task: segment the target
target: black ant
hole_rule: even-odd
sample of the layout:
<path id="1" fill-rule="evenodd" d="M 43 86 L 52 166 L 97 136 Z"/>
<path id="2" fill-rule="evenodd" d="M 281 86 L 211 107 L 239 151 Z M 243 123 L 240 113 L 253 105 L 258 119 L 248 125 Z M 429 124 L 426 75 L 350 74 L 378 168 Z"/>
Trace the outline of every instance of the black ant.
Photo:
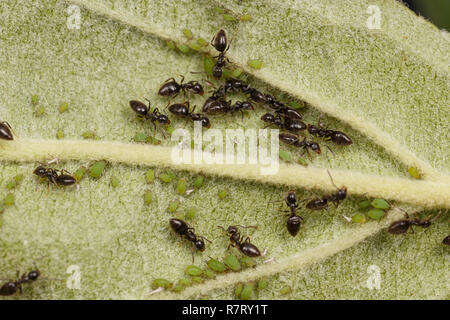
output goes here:
<path id="1" fill-rule="evenodd" d="M 14 139 L 11 131 L 12 129 L 8 122 L 2 121 L 4 122 L 0 122 L 0 139 L 8 140 L 12 140 Z"/>
<path id="2" fill-rule="evenodd" d="M 440 216 L 441 212 L 432 219 L 429 219 L 421 220 L 417 218 L 413 219 L 410 219 L 408 214 L 406 211 L 402 210 L 405 213 L 406 219 L 400 220 L 392 223 L 389 227 L 387 231 L 393 235 L 406 234 L 410 227 L 414 225 L 415 226 L 419 226 L 423 228 L 428 228 L 432 223 L 432 222 Z"/>
<path id="3" fill-rule="evenodd" d="M 447 236 L 447 237 L 443 239 L 442 244 L 449 246 L 450 246 L 450 235 Z"/>
<path id="4" fill-rule="evenodd" d="M 209 119 L 205 116 L 199 113 L 193 114 L 195 113 L 193 113 L 196 107 L 195 105 L 191 112 L 189 111 L 190 107 L 189 101 L 185 101 L 185 102 L 181 104 L 177 103 L 178 104 L 173 104 L 168 107 L 170 112 L 180 117 L 189 118 L 193 121 L 201 121 L 202 126 L 208 128 L 210 128 L 210 123 Z"/>
<path id="5" fill-rule="evenodd" d="M 227 249 L 231 246 L 238 248 L 240 252 L 247 256 L 252 257 L 256 257 L 261 256 L 260 250 L 254 245 L 250 241 L 249 237 L 244 238 L 244 236 L 241 237 L 240 232 L 239 234 L 238 226 L 229 226 L 226 231 L 223 227 L 219 226 L 218 227 L 224 230 L 230 238 L 231 242 Z M 253 226 L 246 227 L 248 228 L 250 227 L 257 228 Z"/>
<path id="6" fill-rule="evenodd" d="M 282 129 L 287 130 L 292 132 L 296 132 L 304 130 L 307 128 L 307 125 L 302 121 L 301 120 L 288 117 L 282 118 L 279 114 L 275 115 L 269 113 L 265 113 L 261 118 L 261 120 L 269 124 L 268 126 L 272 125 L 276 125 Z"/>
<path id="7" fill-rule="evenodd" d="M 188 240 L 193 243 L 195 248 L 201 252 L 205 251 L 205 244 L 204 239 L 210 242 L 212 242 L 202 236 L 197 236 L 195 233 L 195 229 L 191 227 L 184 221 L 180 219 L 173 218 L 169 220 L 171 228 L 178 234 L 182 237 L 185 236 L 187 240 Z M 194 255 L 193 258 L 194 260 Z"/>
<path id="8" fill-rule="evenodd" d="M 337 190 L 337 192 L 329 195 L 326 195 L 321 198 L 316 198 L 312 200 L 311 200 L 306 204 L 306 208 L 310 210 L 322 210 L 327 208 L 328 207 L 328 203 L 334 203 L 338 207 L 339 203 L 345 199 L 347 195 L 347 189 L 344 185 L 340 188 L 338 188 L 335 184 L 329 171 L 327 170 L 329 176 L 333 185 Z"/>
<path id="9" fill-rule="evenodd" d="M 178 95 L 181 90 L 185 94 L 187 90 L 195 94 L 203 95 L 204 91 L 203 86 L 197 81 L 191 81 L 183 84 L 185 78 L 181 75 L 182 79 L 180 83 L 177 83 L 173 77 L 166 80 L 159 90 L 158 95 L 167 97 L 174 96 Z"/>
<path id="10" fill-rule="evenodd" d="M 319 154 L 321 153 L 320 145 L 315 142 L 306 140 L 306 136 L 303 140 L 299 140 L 299 138 L 296 134 L 284 132 L 283 132 L 279 134 L 279 139 L 283 142 L 289 145 L 293 145 L 293 146 L 306 150 L 309 156 L 309 150 L 307 149 L 310 149 L 316 153 Z"/>
<path id="11" fill-rule="evenodd" d="M 142 102 L 134 100 L 133 100 L 129 102 L 130 106 L 134 112 L 138 115 L 143 117 L 147 120 L 151 120 L 153 124 L 156 121 L 160 123 L 161 124 L 170 124 L 170 122 L 169 118 L 165 115 L 161 114 L 157 108 L 152 112 L 150 112 L 150 104 L 151 106 L 150 100 L 148 106 L 146 105 Z"/>
<path id="12" fill-rule="evenodd" d="M 340 131 L 324 129 L 322 127 L 319 120 L 319 122 L 318 126 L 312 125 L 308 125 L 308 129 L 307 127 L 309 133 L 314 136 L 327 138 L 327 141 L 331 141 L 336 144 L 339 145 L 348 145 L 352 144 L 352 141 L 350 137 L 349 137 L 344 133 Z"/>
<path id="13" fill-rule="evenodd" d="M 41 165 L 40 164 L 33 172 L 33 173 L 41 178 L 47 178 L 49 182 L 50 182 L 56 185 L 67 186 L 72 185 L 76 183 L 76 180 L 68 171 L 64 170 L 56 170 L 51 168 L 47 168 Z M 57 173 L 60 172 L 60 174 Z"/>
<path id="14" fill-rule="evenodd" d="M 226 80 L 224 87 L 225 92 L 233 92 L 237 93 L 240 92 L 250 94 L 253 89 L 247 84 L 243 81 L 235 78 L 230 78 Z M 265 95 L 264 97 L 263 96 L 265 102 Z"/>
<path id="15" fill-rule="evenodd" d="M 3 296 L 9 296 L 14 294 L 19 290 L 20 293 L 22 293 L 22 284 L 27 283 L 33 282 L 37 280 L 41 274 L 39 270 L 36 269 L 27 273 L 22 274 L 22 276 L 15 281 L 11 281 L 7 282 L 0 287 L 0 295 Z M 18 271 L 17 277 L 19 276 L 19 272 Z"/>
<path id="16" fill-rule="evenodd" d="M 290 190 L 287 197 L 285 199 L 286 204 L 289 208 L 291 213 L 290 214 L 286 224 L 288 232 L 294 237 L 295 237 L 299 230 L 301 226 L 301 222 L 303 221 L 303 218 L 297 215 L 296 211 L 299 206 L 296 198 L 296 194 L 294 190 Z"/>
<path id="17" fill-rule="evenodd" d="M 213 75 L 216 79 L 220 79 L 221 77 L 223 72 L 222 68 L 225 67 L 226 63 L 230 61 L 225 57 L 225 53 L 227 52 L 229 48 L 229 44 L 227 44 L 227 39 L 225 31 L 221 28 L 212 39 L 211 44 L 216 50 L 220 52 L 218 56 L 216 57 L 217 59 L 212 71 Z"/>

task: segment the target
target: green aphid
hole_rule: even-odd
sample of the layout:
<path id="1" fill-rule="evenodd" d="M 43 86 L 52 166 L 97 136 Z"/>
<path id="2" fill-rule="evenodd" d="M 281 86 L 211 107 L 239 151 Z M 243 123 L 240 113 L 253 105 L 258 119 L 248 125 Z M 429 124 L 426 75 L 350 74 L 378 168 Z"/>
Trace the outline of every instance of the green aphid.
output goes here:
<path id="1" fill-rule="evenodd" d="M 58 130 L 56 134 L 56 138 L 59 139 L 63 139 L 64 137 L 64 131 L 62 130 Z"/>
<path id="2" fill-rule="evenodd" d="M 31 103 L 33 106 L 37 106 L 39 102 L 39 98 L 38 95 L 32 95 L 31 99 Z"/>
<path id="3" fill-rule="evenodd" d="M 353 214 L 352 218 L 351 218 L 354 223 L 365 223 L 366 221 L 367 220 L 365 215 L 360 213 L 358 213 L 354 215 Z"/>
<path id="4" fill-rule="evenodd" d="M 223 14 L 223 17 L 225 21 L 235 21 L 237 20 L 234 16 L 227 14 Z"/>
<path id="5" fill-rule="evenodd" d="M 154 279 L 152 283 L 152 288 L 155 289 L 162 287 L 163 288 L 168 289 L 173 286 L 172 282 L 169 281 L 165 279 L 159 278 L 155 279 Z"/>
<path id="6" fill-rule="evenodd" d="M 279 150 L 279 155 L 280 159 L 282 159 L 284 161 L 289 162 L 291 159 L 290 154 L 283 150 Z"/>
<path id="7" fill-rule="evenodd" d="M 203 270 L 203 277 L 207 278 L 208 279 L 213 279 L 215 278 L 215 274 L 212 270 L 208 269 L 204 269 L 206 270 Z"/>
<path id="8" fill-rule="evenodd" d="M 197 176 L 193 183 L 194 188 L 198 189 L 202 187 L 204 182 L 204 177 L 202 176 Z"/>
<path id="9" fill-rule="evenodd" d="M 146 143 L 154 145 L 158 145 L 162 143 L 161 142 L 160 140 L 155 138 L 151 136 L 148 136 L 145 141 Z"/>
<path id="10" fill-rule="evenodd" d="M 206 56 L 206 54 L 203 60 L 203 64 L 204 70 L 207 74 L 212 76 L 213 72 L 213 68 L 215 64 L 214 60 L 209 56 Z"/>
<path id="11" fill-rule="evenodd" d="M 179 203 L 178 201 L 174 201 L 170 203 L 168 209 L 167 208 L 168 212 L 172 213 L 176 211 L 178 207 Z"/>
<path id="12" fill-rule="evenodd" d="M 285 287 L 281 288 L 280 293 L 282 295 L 287 295 L 291 293 L 292 291 L 290 287 L 288 286 L 283 286 Z"/>
<path id="13" fill-rule="evenodd" d="M 200 38 L 197 39 L 197 44 L 201 46 L 201 47 L 205 47 L 208 46 L 208 42 L 204 39 L 200 37 Z"/>
<path id="14" fill-rule="evenodd" d="M 67 102 L 63 102 L 63 104 L 62 102 L 58 109 L 59 113 L 63 113 L 67 111 L 69 107 L 69 104 Z"/>
<path id="15" fill-rule="evenodd" d="M 183 44 L 176 44 L 177 49 L 181 52 L 186 54 L 189 53 L 189 47 L 187 45 Z"/>
<path id="16" fill-rule="evenodd" d="M 195 51 L 199 51 L 203 48 L 201 46 L 195 43 L 188 43 L 188 47 L 193 50 Z"/>
<path id="17" fill-rule="evenodd" d="M 146 142 L 147 136 L 145 133 L 139 132 L 141 133 L 136 133 L 136 135 L 134 137 L 134 141 L 137 142 Z"/>
<path id="18" fill-rule="evenodd" d="M 185 37 L 189 40 L 190 40 L 194 37 L 193 36 L 192 32 L 188 29 L 184 28 L 186 29 L 183 29 L 183 33 Z"/>
<path id="19" fill-rule="evenodd" d="M 385 210 L 390 208 L 390 207 L 389 203 L 385 200 L 380 198 L 376 198 L 378 199 L 374 199 L 371 203 L 372 206 L 377 209 L 381 209 Z"/>
<path id="20" fill-rule="evenodd" d="M 174 171 L 170 170 L 169 169 L 166 173 L 173 179 L 176 178 L 176 175 Z"/>
<path id="21" fill-rule="evenodd" d="M 204 282 L 204 279 L 201 277 L 197 276 L 193 276 L 192 279 L 192 283 L 195 284 L 199 284 Z"/>
<path id="22" fill-rule="evenodd" d="M 93 131 L 86 131 L 81 134 L 81 136 L 85 139 L 98 139 L 98 138 L 95 132 Z"/>
<path id="23" fill-rule="evenodd" d="M 225 12 L 224 9 L 220 8 L 221 7 L 216 7 L 215 10 L 217 13 L 222 14 Z"/>
<path id="24" fill-rule="evenodd" d="M 365 201 L 361 201 L 359 204 L 359 208 L 362 210 L 369 208 L 371 206 L 371 202 L 368 200 L 363 200 Z"/>
<path id="25" fill-rule="evenodd" d="M 92 178 L 96 179 L 100 178 L 105 168 L 106 164 L 106 162 L 104 161 L 100 161 L 96 162 L 91 166 L 89 170 L 89 174 Z"/>
<path id="26" fill-rule="evenodd" d="M 232 73 L 231 77 L 235 78 L 239 78 L 241 75 L 243 71 L 243 70 L 239 68 L 235 69 L 234 69 Z"/>
<path id="27" fill-rule="evenodd" d="M 178 293 L 179 292 L 183 291 L 185 288 L 185 286 L 181 285 L 183 284 L 178 283 L 174 285 L 171 290 Z"/>
<path id="28" fill-rule="evenodd" d="M 185 220 L 185 216 L 183 212 L 179 212 L 175 214 L 175 218 L 181 220 Z"/>
<path id="29" fill-rule="evenodd" d="M 191 207 L 191 209 L 190 207 L 186 214 L 186 219 L 191 220 L 195 217 L 197 211 L 196 208 Z"/>
<path id="30" fill-rule="evenodd" d="M 166 129 L 169 134 L 172 135 L 172 134 L 175 130 L 176 129 L 172 126 L 171 125 L 167 126 L 167 129 Z"/>
<path id="31" fill-rule="evenodd" d="M 200 268 L 194 265 L 191 265 L 187 266 L 185 271 L 187 275 L 194 276 L 201 276 L 203 274 L 203 270 Z"/>
<path id="32" fill-rule="evenodd" d="M 162 182 L 169 183 L 173 180 L 173 177 L 170 175 L 166 173 L 163 173 L 159 175 L 159 178 Z"/>
<path id="33" fill-rule="evenodd" d="M 233 71 L 231 69 L 225 68 L 224 68 L 222 72 L 222 79 L 228 79 L 232 77 L 232 75 Z"/>
<path id="34" fill-rule="evenodd" d="M 304 105 L 303 104 L 292 101 L 288 103 L 289 106 L 295 109 L 299 109 L 304 108 Z"/>
<path id="35" fill-rule="evenodd" d="M 267 289 L 268 283 L 267 279 L 263 278 L 264 279 L 260 279 L 257 284 L 257 289 L 260 290 L 264 290 L 266 287 Z"/>
<path id="36" fill-rule="evenodd" d="M 6 184 L 6 188 L 10 190 L 16 188 L 17 186 L 17 182 L 15 180 L 11 180 Z"/>
<path id="37" fill-rule="evenodd" d="M 115 176 L 112 176 L 111 179 L 111 186 L 114 188 L 118 187 L 119 183 L 119 179 Z"/>
<path id="38" fill-rule="evenodd" d="M 170 49 L 174 50 L 176 48 L 174 42 L 169 40 L 167 42 L 166 40 L 166 44 Z"/>
<path id="39" fill-rule="evenodd" d="M 77 169 L 73 175 L 74 178 L 79 182 L 83 178 L 86 171 L 86 168 L 82 167 L 78 168 L 80 169 Z"/>
<path id="40" fill-rule="evenodd" d="M 240 20 L 245 22 L 247 21 L 251 21 L 252 19 L 251 15 L 242 15 L 240 18 Z"/>
<path id="41" fill-rule="evenodd" d="M 46 110 L 44 106 L 41 106 L 37 108 L 36 109 L 34 113 L 35 116 L 38 117 L 39 117 L 45 114 L 46 112 Z"/>
<path id="42" fill-rule="evenodd" d="M 153 169 L 149 169 L 146 173 L 145 178 L 147 183 L 149 184 L 153 182 L 155 178 L 155 174 Z"/>
<path id="43" fill-rule="evenodd" d="M 240 298 L 243 300 L 249 300 L 251 297 L 253 293 L 254 287 L 254 283 L 248 283 L 244 285 L 242 291 L 240 295 Z"/>
<path id="44" fill-rule="evenodd" d="M 244 285 L 242 283 L 238 283 L 236 287 L 235 288 L 234 293 L 236 298 L 239 299 L 241 295 Z"/>
<path id="45" fill-rule="evenodd" d="M 190 286 L 192 284 L 192 280 L 187 278 L 181 278 L 183 279 L 179 279 L 177 283 L 178 284 L 179 284 L 185 287 Z"/>
<path id="46" fill-rule="evenodd" d="M 223 263 L 215 259 L 210 258 L 212 259 L 208 260 L 207 264 L 210 269 L 218 273 L 225 272 L 227 269 L 226 265 Z"/>
<path id="47" fill-rule="evenodd" d="M 236 272 L 241 270 L 241 266 L 236 256 L 232 255 L 227 255 L 224 260 L 225 265 L 231 270 Z"/>
<path id="48" fill-rule="evenodd" d="M 418 169 L 414 167 L 410 167 L 408 168 L 408 172 L 413 178 L 418 179 L 422 178 L 421 177 L 421 175 Z"/>
<path id="49" fill-rule="evenodd" d="M 251 68 L 256 69 L 261 69 L 262 67 L 262 61 L 260 60 L 254 59 L 250 59 L 252 60 L 248 60 L 248 64 Z"/>
<path id="50" fill-rule="evenodd" d="M 243 256 L 240 260 L 241 265 L 246 268 L 256 267 L 256 263 L 255 260 L 250 257 L 246 256 Z"/>
<path id="51" fill-rule="evenodd" d="M 226 190 L 222 190 L 220 191 L 219 191 L 218 195 L 220 199 L 225 199 L 223 198 L 227 197 L 228 193 Z"/>
<path id="52" fill-rule="evenodd" d="M 185 193 L 187 189 L 187 184 L 185 179 L 181 179 L 178 181 L 177 188 L 177 193 L 181 195 L 185 194 Z"/>
<path id="53" fill-rule="evenodd" d="M 19 183 L 24 179 L 24 175 L 22 174 L 21 174 L 14 176 L 13 180 L 14 179 L 17 183 Z"/>
<path id="54" fill-rule="evenodd" d="M 380 220 L 385 215 L 385 211 L 384 211 L 380 209 L 372 209 L 368 211 L 367 216 L 371 218 L 372 219 L 376 220 Z"/>
<path id="55" fill-rule="evenodd" d="M 9 206 L 10 206 L 14 205 L 15 201 L 15 197 L 14 194 L 10 193 L 11 194 L 7 194 L 4 200 L 4 205 L 8 207 Z"/>
<path id="56" fill-rule="evenodd" d="M 297 161 L 297 163 L 301 165 L 306 167 L 307 165 L 308 167 L 308 164 L 306 160 L 302 158 L 299 158 Z"/>

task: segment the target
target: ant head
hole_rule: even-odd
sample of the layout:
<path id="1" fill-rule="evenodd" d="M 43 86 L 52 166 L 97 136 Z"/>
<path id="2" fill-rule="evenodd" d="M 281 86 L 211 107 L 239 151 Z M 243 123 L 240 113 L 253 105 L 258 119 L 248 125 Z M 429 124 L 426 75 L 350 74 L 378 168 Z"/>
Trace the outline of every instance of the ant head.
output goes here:
<path id="1" fill-rule="evenodd" d="M 254 109 L 253 105 L 249 102 L 248 101 L 244 101 L 243 103 L 242 101 L 242 109 L 249 110 L 254 110 Z"/>
<path id="2" fill-rule="evenodd" d="M 227 233 L 232 234 L 230 235 L 238 233 L 238 228 L 235 226 L 229 226 L 227 229 Z"/>
<path id="3" fill-rule="evenodd" d="M 338 192 L 337 195 L 338 199 L 342 200 L 346 198 L 347 192 L 347 188 L 344 186 L 339 189 L 338 188 Z"/>
<path id="4" fill-rule="evenodd" d="M 199 84 L 196 80 L 192 85 L 191 91 L 195 93 L 196 94 L 202 95 L 203 97 L 204 91 L 203 87 L 200 83 Z"/>
<path id="5" fill-rule="evenodd" d="M 35 269 L 37 270 L 30 271 L 27 276 L 28 278 L 29 279 L 33 281 L 37 280 L 40 275 L 41 274 L 39 270 Z"/>
<path id="6" fill-rule="evenodd" d="M 424 228 L 427 228 L 433 223 L 429 220 L 425 220 L 427 221 L 422 221 L 424 222 L 420 225 Z"/>
<path id="7" fill-rule="evenodd" d="M 43 177 L 47 171 L 47 169 L 43 166 L 39 166 L 32 172 L 36 175 L 40 177 Z"/>
<path id="8" fill-rule="evenodd" d="M 296 198 L 296 194 L 294 190 L 290 190 L 287 197 L 286 196 L 286 201 L 291 204 L 296 202 L 297 201 Z"/>
<path id="9" fill-rule="evenodd" d="M 313 125 L 308 125 L 307 129 L 310 134 L 313 135 L 317 134 L 319 130 L 319 128 L 317 126 Z"/>
<path id="10" fill-rule="evenodd" d="M 169 118 L 165 115 L 159 115 L 158 117 L 158 121 L 162 124 L 168 124 L 166 125 L 170 124 L 170 122 Z"/>
<path id="11" fill-rule="evenodd" d="M 211 127 L 209 119 L 207 117 L 203 116 L 201 119 L 202 127 L 210 128 Z"/>
<path id="12" fill-rule="evenodd" d="M 201 251 L 202 253 L 205 249 L 205 241 L 204 243 L 203 239 L 197 239 L 194 243 L 195 246 L 197 250 Z"/>
<path id="13" fill-rule="evenodd" d="M 274 117 L 275 118 L 272 114 L 268 113 L 265 113 L 267 114 L 264 114 L 261 118 L 262 121 L 266 122 L 270 122 L 274 121 Z"/>
<path id="14" fill-rule="evenodd" d="M 312 151 L 316 152 L 317 154 L 321 154 L 321 150 L 319 144 L 314 142 L 312 142 L 310 146 Z"/>

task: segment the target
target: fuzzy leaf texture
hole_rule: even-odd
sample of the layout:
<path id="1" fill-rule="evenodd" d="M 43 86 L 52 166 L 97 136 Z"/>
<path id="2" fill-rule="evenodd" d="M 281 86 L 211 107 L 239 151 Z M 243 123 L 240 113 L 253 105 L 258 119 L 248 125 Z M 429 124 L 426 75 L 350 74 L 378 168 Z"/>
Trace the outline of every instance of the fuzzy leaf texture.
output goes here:
<path id="1" fill-rule="evenodd" d="M 450 203 L 449 152 L 449 36 L 393 0 L 351 1 L 138 1 L 5 1 L 0 2 L 0 120 L 10 122 L 17 136 L 13 142 L 0 141 L 0 187 L 2 198 L 13 192 L 16 202 L 0 213 L 0 278 L 13 278 L 18 270 L 24 272 L 36 265 L 47 279 L 25 286 L 20 298 L 85 299 L 233 298 L 235 285 L 267 278 L 267 287 L 254 293 L 253 299 L 278 299 L 367 298 L 372 299 L 449 298 L 448 248 L 440 244 L 448 232 L 448 210 Z M 245 71 L 252 85 L 285 101 L 305 101 L 304 119 L 311 124 L 320 121 L 349 134 L 355 143 L 312 158 L 307 167 L 295 163 L 300 154 L 292 148 L 280 145 L 293 161 L 281 165 L 277 176 L 260 176 L 258 168 L 247 165 L 173 165 L 170 160 L 170 139 L 166 139 L 149 124 L 137 121 L 127 101 L 151 99 L 152 105 L 164 108 L 168 101 L 155 94 L 164 80 L 182 74 L 191 79 L 202 79 L 190 71 L 203 71 L 203 55 L 192 51 L 186 55 L 165 45 L 168 39 L 182 45 L 188 42 L 182 30 L 189 29 L 194 37 L 209 40 L 219 28 L 225 28 L 232 43 L 227 55 L 235 66 Z M 150 295 L 152 281 L 160 277 L 176 283 L 191 262 L 191 244 L 181 240 L 169 229 L 168 218 L 188 212 L 190 208 L 197 208 L 189 221 L 199 234 L 213 241 L 203 254 L 195 254 L 195 265 L 205 267 L 208 256 L 222 260 L 229 242 L 216 225 L 258 225 L 258 229 L 244 230 L 265 254 L 254 268 L 221 274 L 178 292 L 167 290 Z M 346 185 L 350 196 L 337 208 L 317 212 L 298 210 L 305 220 L 295 239 L 286 232 L 283 197 L 294 187 L 300 200 L 335 190 L 325 170 L 329 169 L 337 185 Z M 38 162 L 58 157 L 61 162 L 54 167 L 72 172 L 104 159 L 108 163 L 98 179 L 91 178 L 87 172 L 77 188 L 60 188 L 39 183 L 32 173 Z M 391 236 L 384 228 L 404 216 L 398 206 L 425 217 L 442 212 L 429 229 L 418 228 L 407 236 Z M 367 197 L 387 199 L 392 207 L 381 220 L 350 224 L 343 217 L 359 213 L 358 203 Z M 263 128 L 260 118 L 267 110 L 259 107 L 252 113 L 211 118 L 214 128 Z M 368 28 L 369 6 L 379 7 L 381 22 L 379 30 Z M 161 146 L 134 142 L 143 133 L 158 138 Z M 192 193 L 177 193 L 177 183 L 183 177 Z M 225 19 L 214 8 L 221 7 L 230 17 L 251 16 L 251 20 Z M 192 123 L 171 118 L 173 126 L 192 130 Z M 168 184 L 157 178 L 171 169 L 176 176 Z M 11 191 L 7 185 L 19 173 L 26 177 Z M 200 189 L 191 186 L 200 172 L 206 178 Z M 247 60 L 262 60 L 262 69 L 250 69 Z M 419 171 L 422 179 L 412 178 L 407 171 L 412 166 Z M 154 168 L 155 180 L 147 181 L 146 172 Z M 80 272 L 79 286 L 73 287 L 74 273 Z M 174 201 L 179 205 L 173 214 L 166 210 Z M 79 28 L 72 27 L 79 7 Z M 203 100 L 192 96 L 192 104 L 202 105 Z M 217 195 L 224 190 L 228 193 L 222 200 Z M 151 192 L 151 202 L 143 200 Z"/>

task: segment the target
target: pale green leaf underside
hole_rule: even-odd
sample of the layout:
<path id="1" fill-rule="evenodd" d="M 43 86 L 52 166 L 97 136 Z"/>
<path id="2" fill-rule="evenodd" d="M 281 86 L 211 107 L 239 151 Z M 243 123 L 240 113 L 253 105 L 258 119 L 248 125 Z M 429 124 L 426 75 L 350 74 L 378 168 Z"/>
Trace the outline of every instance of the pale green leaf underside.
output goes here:
<path id="1" fill-rule="evenodd" d="M 0 4 L 0 76 L 0 118 L 11 123 L 20 139 L 14 144 L 1 143 L 0 158 L 16 161 L 2 163 L 0 177 L 2 194 L 6 194 L 5 183 L 17 173 L 24 173 L 27 177 L 15 192 L 17 204 L 3 213 L 0 237 L 2 260 L 0 274 L 12 278 L 17 268 L 28 269 L 38 257 L 37 264 L 47 277 L 65 279 L 67 266 L 78 265 L 82 272 L 82 290 L 68 290 L 64 281 L 47 281 L 25 288 L 24 298 L 148 298 L 152 278 L 160 277 L 176 280 L 182 276 L 184 267 L 191 262 L 190 246 L 176 237 L 168 229 L 166 208 L 173 199 L 182 200 L 181 211 L 193 206 L 200 210 L 192 223 L 200 233 L 214 241 L 206 253 L 217 258 L 224 256 L 227 240 L 214 228 L 219 224 L 258 224 L 258 230 L 249 232 L 253 242 L 276 260 L 247 273 L 250 279 L 282 272 L 271 283 L 273 289 L 260 293 L 258 298 L 279 298 L 277 286 L 284 282 L 296 284 L 309 270 L 292 271 L 314 263 L 312 269 L 335 270 L 335 265 L 347 265 L 353 256 L 355 268 L 364 271 L 373 262 L 386 270 L 396 262 L 411 279 L 420 275 L 420 268 L 411 270 L 408 265 L 417 263 L 427 268 L 427 283 L 415 286 L 399 282 L 395 288 L 386 286 L 381 297 L 366 292 L 336 289 L 353 285 L 347 276 L 331 277 L 323 284 L 321 274 L 308 274 L 305 285 L 295 285 L 291 298 L 315 298 L 332 297 L 407 298 L 406 290 L 422 298 L 446 297 L 445 249 L 438 245 L 449 229 L 444 216 L 423 236 L 421 230 L 405 238 L 398 249 L 392 250 L 401 240 L 381 234 L 372 236 L 366 243 L 320 262 L 327 257 L 350 247 L 382 229 L 401 213 L 393 211 L 382 224 L 355 225 L 346 223 L 341 214 L 351 215 L 356 211 L 358 198 L 351 198 L 338 208 L 322 212 L 303 212 L 305 226 L 294 240 L 286 233 L 283 203 L 265 204 L 283 198 L 289 187 L 210 177 L 203 189 L 186 198 L 177 196 L 172 185 L 163 185 L 158 181 L 146 186 L 144 175 L 147 168 L 136 166 L 134 161 L 111 156 L 113 147 L 104 152 L 105 157 L 128 165 L 113 163 L 99 181 L 87 179 L 80 184 L 80 190 L 55 188 L 37 184 L 31 173 L 36 163 L 17 162 L 54 156 L 44 153 L 59 145 L 54 139 L 57 129 L 64 129 L 67 139 L 79 139 L 82 131 L 93 130 L 104 140 L 129 143 L 136 132 L 154 130 L 136 122 L 127 105 L 128 100 L 150 98 L 155 105 L 165 106 L 166 101 L 157 97 L 155 91 L 162 81 L 174 75 L 202 70 L 201 55 L 184 55 L 168 50 L 160 39 L 148 33 L 181 39 L 183 26 L 208 39 L 222 24 L 213 10 L 214 4 L 196 1 L 191 3 L 146 2 L 142 5 L 122 5 L 117 0 L 111 6 L 120 22 L 101 17 L 106 11 L 83 10 L 81 30 L 68 30 L 66 24 L 68 3 L 61 1 L 19 3 L 7 1 Z M 349 148 L 335 148 L 336 157 L 326 154 L 312 160 L 314 167 L 348 170 L 357 174 L 407 180 L 406 168 L 413 163 L 426 173 L 426 177 L 438 181 L 435 189 L 440 202 L 432 204 L 403 200 L 415 205 L 448 207 L 448 131 L 444 128 L 448 121 L 448 71 L 444 67 L 448 61 L 448 50 L 437 50 L 431 58 L 427 50 L 448 45 L 433 27 L 413 17 L 403 7 L 395 7 L 399 16 L 405 15 L 414 26 L 410 33 L 430 32 L 427 48 L 417 49 L 420 43 L 402 41 L 400 35 L 380 36 L 376 43 L 358 21 L 349 18 L 356 9 L 349 3 L 342 8 L 343 18 L 329 16 L 318 7 L 308 9 L 295 2 L 290 11 L 297 26 L 274 25 L 273 21 L 286 14 L 287 8 L 267 4 L 254 4 L 253 22 L 225 26 L 234 39 L 229 55 L 236 64 L 245 65 L 247 57 L 262 58 L 265 67 L 256 73 L 252 83 L 264 89 L 269 85 L 277 96 L 288 97 L 273 88 L 278 87 L 341 120 L 323 117 L 332 126 L 349 133 L 356 143 Z M 202 294 L 229 298 L 232 286 L 246 277 L 246 273 L 222 277 L 190 289 L 181 295 L 160 295 L 155 297 L 196 297 Z M 260 109 L 242 121 L 237 116 L 211 119 L 215 128 L 262 127 L 258 117 L 266 110 Z M 83 143 L 75 142 L 72 150 L 65 143 L 63 159 L 86 159 L 62 165 L 70 172 L 97 157 L 86 153 Z M 40 119 L 33 116 L 29 98 L 37 93 L 48 114 Z M 331 190 L 323 171 L 317 185 L 292 183 L 288 185 Z M 397 70 L 396 89 L 383 90 L 384 81 L 393 79 L 388 70 Z M 148 207 L 143 204 L 143 193 L 150 189 L 159 198 Z M 395 60 L 400 54 L 392 54 L 394 46 L 410 60 L 412 64 L 399 66 Z M 315 122 L 321 113 L 311 106 L 305 113 L 306 121 Z M 378 139 L 384 135 L 400 144 L 403 149 L 388 147 Z M 25 147 L 48 138 L 42 153 Z M 69 102 L 69 111 L 60 116 L 56 109 L 63 100 Z M 219 201 L 217 194 L 220 189 L 229 189 L 230 198 Z M 112 174 L 120 178 L 120 186 L 115 190 L 109 185 Z M 400 93 L 410 89 L 409 83 L 415 83 L 414 98 Z M 363 52 L 356 53 L 347 42 L 351 37 Z M 180 170 L 177 174 L 191 181 L 194 174 Z M 312 197 L 311 192 L 298 189 L 299 198 Z M 415 250 L 425 238 L 430 240 L 422 245 L 431 250 Z M 385 197 L 400 200 L 402 196 L 393 192 Z M 423 182 L 408 181 L 416 191 Z M 142 164 L 153 165 L 158 163 L 143 159 Z M 355 185 L 355 195 L 365 193 Z M 325 26 L 334 29 L 332 39 Z M 206 258 L 196 255 L 198 265 Z M 306 42 L 302 35 L 313 35 Z M 191 126 L 177 121 L 176 126 Z M 214 291 L 223 285 L 228 289 Z M 405 257 L 404 251 L 415 252 Z"/>

